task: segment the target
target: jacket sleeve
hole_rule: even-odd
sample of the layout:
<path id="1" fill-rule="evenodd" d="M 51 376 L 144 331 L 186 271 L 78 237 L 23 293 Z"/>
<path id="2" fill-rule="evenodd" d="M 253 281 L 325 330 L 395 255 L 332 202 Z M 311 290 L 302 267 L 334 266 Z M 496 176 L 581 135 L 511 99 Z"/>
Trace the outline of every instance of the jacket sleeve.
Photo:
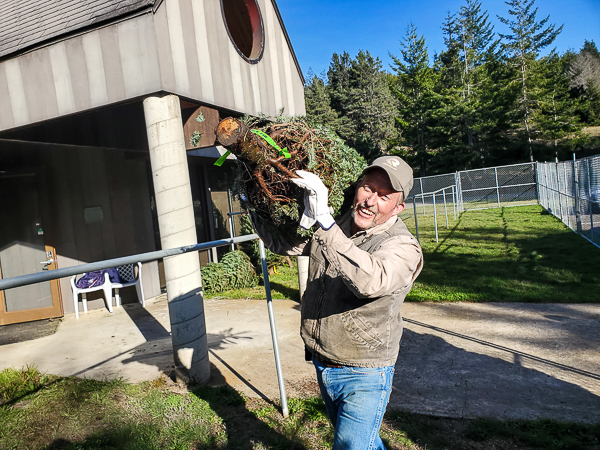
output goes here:
<path id="1" fill-rule="evenodd" d="M 423 264 L 422 250 L 414 238 L 407 236 L 394 236 L 384 242 L 380 249 L 371 254 L 357 247 L 352 240 L 345 235 L 337 224 L 327 231 L 321 230 L 316 232 L 314 238 L 322 245 L 325 258 L 336 268 L 346 284 L 358 297 L 371 298 L 390 294 L 413 283 L 420 272 Z"/>
<path id="2" fill-rule="evenodd" d="M 310 246 L 307 244 L 310 238 L 300 238 L 292 243 L 286 241 L 269 231 L 268 226 L 253 212 L 249 213 L 253 228 L 264 244 L 271 252 L 281 255 L 296 256 L 300 256 L 309 251 Z M 276 226 L 271 223 L 271 227 L 273 228 Z"/>

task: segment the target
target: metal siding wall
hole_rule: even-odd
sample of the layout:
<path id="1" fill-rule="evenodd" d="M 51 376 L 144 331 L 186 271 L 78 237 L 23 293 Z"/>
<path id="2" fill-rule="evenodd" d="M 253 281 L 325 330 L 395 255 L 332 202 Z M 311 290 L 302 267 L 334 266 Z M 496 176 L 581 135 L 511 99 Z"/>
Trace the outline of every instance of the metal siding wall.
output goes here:
<path id="1" fill-rule="evenodd" d="M 55 89 L 59 115 L 66 115 L 75 112 L 75 103 L 71 77 L 68 61 L 66 48 L 64 41 L 53 46 L 49 47 L 49 52 L 53 78 L 53 82 Z"/>
<path id="2" fill-rule="evenodd" d="M 0 106 L 0 131 L 3 127 L 6 128 L 12 128 L 15 124 L 12 112 L 13 109 L 11 103 L 12 103 L 11 94 L 9 87 L 7 76 L 7 67 L 5 63 L 4 67 L 0 66 L 0 99 L 3 99 L 2 103 Z"/>
<path id="3" fill-rule="evenodd" d="M 90 82 L 88 76 L 87 64 L 83 40 L 70 40 L 65 42 L 66 53 L 67 57 L 69 70 L 72 84 L 72 89 L 75 109 L 79 111 L 86 110 L 91 107 Z"/>
<path id="4" fill-rule="evenodd" d="M 275 20 L 274 16 L 275 14 L 270 3 L 263 7 L 263 18 L 267 20 L 264 21 L 265 31 L 265 52 L 263 59 L 268 62 L 271 70 L 271 75 L 272 81 L 271 88 L 273 91 L 275 104 L 274 105 L 274 112 L 272 111 L 266 112 L 269 114 L 275 114 L 283 105 L 281 89 L 281 84 L 279 72 L 279 64 L 277 52 L 277 37 L 275 33 Z"/>
<path id="5" fill-rule="evenodd" d="M 26 103 L 26 108 L 30 122 L 38 122 L 43 120 L 48 117 L 56 117 L 59 111 L 56 96 L 56 90 L 53 79 L 53 74 L 50 59 L 50 55 L 48 49 L 43 49 L 35 54 L 29 54 L 19 58 L 20 68 Z"/>
<path id="6" fill-rule="evenodd" d="M 118 25 L 119 46 L 126 98 L 134 98 L 160 89 L 159 67 L 153 23 L 149 20 L 125 21 Z"/>
<path id="7" fill-rule="evenodd" d="M 118 33 L 116 27 L 110 27 L 99 30 L 102 54 L 103 68 L 107 91 L 108 103 L 114 103 L 125 98 L 125 85 L 123 71 L 120 54 L 117 50 L 119 47 Z"/>
<path id="8" fill-rule="evenodd" d="M 99 33 L 91 33 L 83 36 L 81 41 L 83 49 L 86 67 L 90 101 L 92 107 L 104 105 L 108 102 L 108 97 L 102 52 L 102 50 Z"/>
<path id="9" fill-rule="evenodd" d="M 197 0 L 192 3 L 192 12 L 194 23 L 194 33 L 200 76 L 200 93 L 199 98 L 203 98 L 208 104 L 214 104 L 215 97 L 214 90 L 212 68 L 209 46 L 205 6 L 204 0 Z"/>
<path id="10" fill-rule="evenodd" d="M 304 113 L 303 87 L 284 34 L 270 1 L 259 0 L 265 31 L 265 46 L 262 59 L 256 64 L 249 64 L 240 57 L 229 38 L 222 16 L 220 2 L 215 0 L 166 0 L 154 15 L 147 14 L 45 47 L 0 64 L 0 95 L 7 100 L 0 105 L 0 130 L 26 125 L 160 91 L 167 91 L 206 103 L 244 113 L 276 115 L 283 106 L 288 115 Z"/>
<path id="11" fill-rule="evenodd" d="M 194 22 L 194 12 L 191 0 L 182 0 L 180 3 L 180 16 L 182 25 L 185 35 L 184 45 L 188 72 L 189 86 L 189 97 L 194 98 L 200 98 L 202 94 L 201 84 L 200 67 L 196 45 L 196 41 L 195 36 L 196 34 Z"/>

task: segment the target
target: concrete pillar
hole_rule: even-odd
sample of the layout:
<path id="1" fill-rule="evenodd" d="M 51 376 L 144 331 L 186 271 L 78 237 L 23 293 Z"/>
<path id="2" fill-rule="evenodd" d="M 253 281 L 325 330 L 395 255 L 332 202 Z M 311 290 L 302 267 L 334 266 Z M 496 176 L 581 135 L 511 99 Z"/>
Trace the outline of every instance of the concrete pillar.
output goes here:
<path id="1" fill-rule="evenodd" d="M 163 97 L 149 97 L 143 101 L 159 226 L 162 248 L 167 249 L 196 244 L 197 240 L 186 152 L 179 99 L 174 94 Z M 185 382 L 198 383 L 205 383 L 210 375 L 210 371 L 203 301 L 201 290 L 201 277 L 198 253 L 194 252 L 163 259 L 164 265 L 174 358 L 177 378 Z"/>
<path id="2" fill-rule="evenodd" d="M 306 288 L 308 276 L 308 270 L 310 258 L 309 256 L 298 256 L 297 259 L 298 275 L 300 300 L 302 303 L 302 299 Z"/>

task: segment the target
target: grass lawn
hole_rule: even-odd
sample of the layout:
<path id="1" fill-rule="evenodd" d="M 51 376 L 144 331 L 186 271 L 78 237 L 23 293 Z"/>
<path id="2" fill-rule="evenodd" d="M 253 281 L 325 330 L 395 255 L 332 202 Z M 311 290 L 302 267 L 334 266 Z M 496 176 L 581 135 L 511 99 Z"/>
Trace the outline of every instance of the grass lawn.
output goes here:
<path id="1" fill-rule="evenodd" d="M 0 372 L 0 449 L 242 449 L 330 449 L 333 432 L 320 399 L 311 395 L 287 400 L 291 415 L 284 420 L 276 406 L 262 399 L 247 398 L 231 388 L 189 387 L 162 378 L 149 382 L 130 384 L 117 380 L 104 382 L 88 379 L 64 378 L 40 373 L 34 367 L 20 370 L 10 368 Z M 572 232 L 537 206 L 519 207 L 465 212 L 446 229 L 444 220 L 440 216 L 439 243 L 435 242 L 432 217 L 419 216 L 419 232 L 425 256 L 425 267 L 408 299 L 414 301 L 596 302 L 600 300 L 600 250 Z M 512 421 L 452 419 L 389 411 L 385 416 L 381 434 L 389 450 L 451 450 L 600 449 L 600 426 L 546 421 Z M 273 299 L 298 299 L 297 268 L 281 264 L 270 278 Z M 224 292 L 207 297 L 242 298 L 264 298 L 264 287 Z M 404 221 L 414 231 L 414 220 L 411 216 Z"/>
<path id="2" fill-rule="evenodd" d="M 438 216 L 439 243 L 435 241 L 434 221 L 432 216 L 418 216 L 420 241 L 424 251 L 424 268 L 406 301 L 534 302 L 600 302 L 600 250 L 570 230 L 557 219 L 547 213 L 539 205 L 514 207 L 464 212 L 455 222 L 451 216 L 447 230 L 443 214 Z M 289 298 L 298 301 L 297 270 L 282 263 L 270 278 L 273 299 Z M 263 283 L 255 288 L 221 292 L 211 297 L 236 298 L 265 298 Z M 416 236 L 412 208 L 402 215 L 405 223 Z"/>
<path id="3" fill-rule="evenodd" d="M 158 450 L 163 449 L 330 449 L 333 431 L 325 414 L 323 402 L 318 398 L 289 399 L 290 416 L 284 420 L 275 406 L 263 400 L 246 398 L 227 386 L 216 388 L 205 387 L 189 388 L 162 378 L 150 382 L 128 384 L 118 380 L 102 382 L 89 379 L 63 378 L 39 373 L 34 367 L 22 370 L 6 369 L 0 373 L 0 449 L 67 449 L 71 450 L 102 449 Z M 389 449 L 404 450 L 436 450 L 543 449 L 597 449 L 600 441 L 600 425 L 565 424 L 548 421 L 510 421 L 445 419 L 406 413 L 392 412 L 386 414 L 381 434 Z"/>
<path id="4" fill-rule="evenodd" d="M 424 269 L 406 300 L 413 301 L 536 302 L 600 302 L 600 250 L 573 232 L 539 206 L 522 206 L 464 212 L 455 222 L 452 218 L 446 230 L 444 216 L 438 216 L 439 242 L 435 243 L 435 234 L 432 216 L 418 216 L 420 238 L 424 253 Z M 414 218 L 404 219 L 412 232 L 415 227 Z"/>

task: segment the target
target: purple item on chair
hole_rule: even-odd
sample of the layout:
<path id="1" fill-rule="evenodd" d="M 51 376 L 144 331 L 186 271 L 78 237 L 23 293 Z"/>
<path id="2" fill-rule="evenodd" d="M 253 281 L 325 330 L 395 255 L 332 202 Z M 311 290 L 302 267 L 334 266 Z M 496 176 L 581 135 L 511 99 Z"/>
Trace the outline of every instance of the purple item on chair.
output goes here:
<path id="1" fill-rule="evenodd" d="M 116 268 L 103 269 L 105 270 L 92 271 L 84 274 L 80 279 L 76 281 L 75 285 L 81 289 L 85 289 L 101 285 L 104 283 L 104 274 L 107 273 L 109 274 L 110 281 L 114 283 L 120 283 L 120 278 L 118 272 Z"/>

